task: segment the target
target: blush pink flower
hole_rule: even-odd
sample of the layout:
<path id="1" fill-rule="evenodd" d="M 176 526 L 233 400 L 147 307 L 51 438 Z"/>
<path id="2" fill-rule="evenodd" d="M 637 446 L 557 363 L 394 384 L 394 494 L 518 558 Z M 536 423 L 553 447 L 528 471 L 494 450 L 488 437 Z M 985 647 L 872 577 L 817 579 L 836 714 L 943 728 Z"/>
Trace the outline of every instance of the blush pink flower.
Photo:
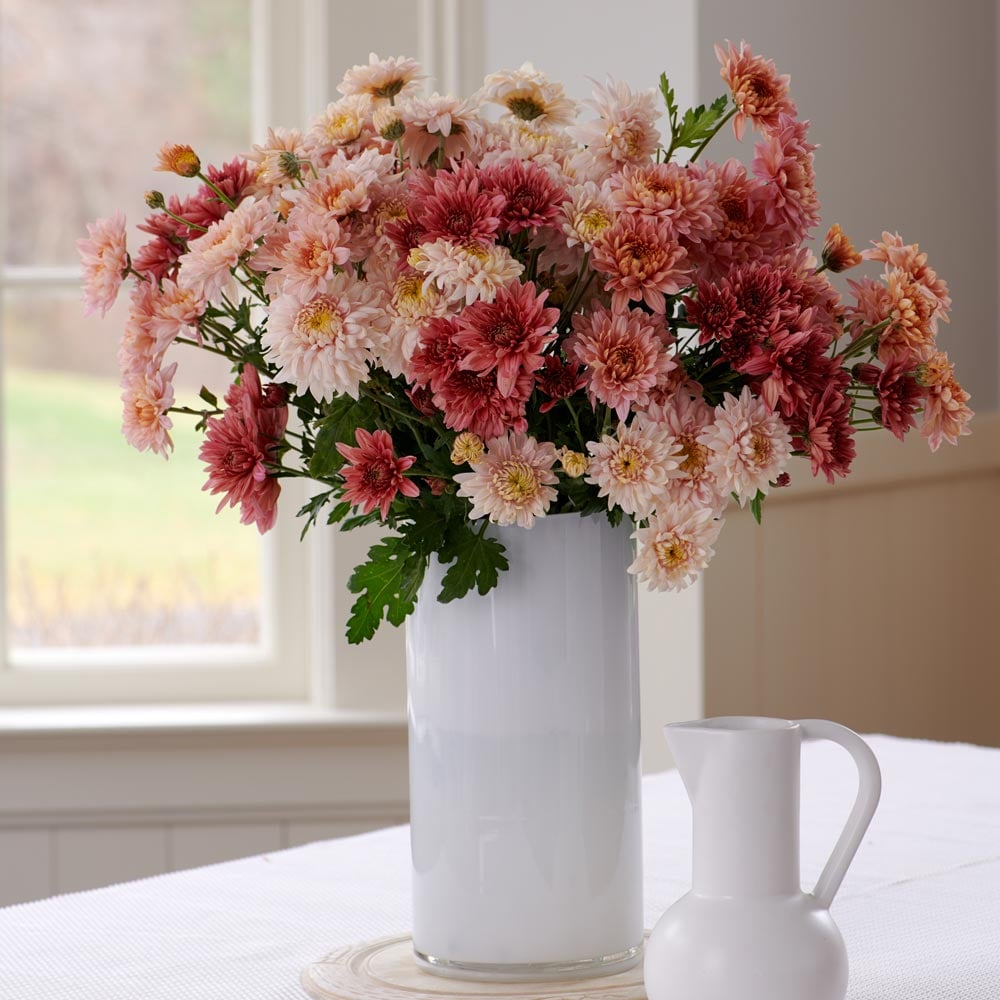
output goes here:
<path id="1" fill-rule="evenodd" d="M 154 313 L 160 292 L 151 281 L 138 281 L 131 290 L 128 314 L 119 344 L 118 363 L 122 378 L 121 382 L 123 386 L 146 374 L 158 372 L 165 351 L 173 339 L 173 335 L 165 335 L 154 328 Z"/>
<path id="2" fill-rule="evenodd" d="M 791 443 L 788 430 L 779 415 L 769 410 L 763 401 L 754 397 L 747 386 L 738 398 L 727 393 L 722 404 L 716 407 L 714 422 L 699 435 L 698 442 L 706 446 L 711 453 L 708 469 L 715 477 L 723 494 L 735 493 L 741 505 L 755 497 L 758 492 L 768 494 L 771 482 L 783 472 L 791 453 Z"/>
<path id="3" fill-rule="evenodd" d="M 737 139 L 742 140 L 747 121 L 766 132 L 777 129 L 779 116 L 783 114 L 792 116 L 796 115 L 796 107 L 789 97 L 789 76 L 778 74 L 773 61 L 753 54 L 750 46 L 741 40 L 739 51 L 729 42 L 727 50 L 716 44 L 715 51 L 721 64 L 720 75 L 731 90 L 737 111 L 733 121 Z"/>
<path id="4" fill-rule="evenodd" d="M 401 140 L 403 148 L 413 164 L 424 164 L 437 150 L 442 149 L 445 160 L 456 159 L 471 152 L 483 133 L 483 127 L 478 117 L 473 102 L 435 94 L 427 98 L 411 98 L 404 106 L 405 131 Z"/>
<path id="5" fill-rule="evenodd" d="M 667 226 L 650 219 L 624 213 L 593 245 L 592 260 L 594 269 L 607 277 L 605 289 L 612 292 L 612 306 L 616 312 L 626 309 L 630 301 L 643 301 L 655 312 L 665 314 L 665 295 L 675 294 L 690 281 L 691 271 L 686 252 L 673 238 Z"/>
<path id="6" fill-rule="evenodd" d="M 174 445 L 168 431 L 173 425 L 168 413 L 174 402 L 174 394 L 172 382 L 177 366 L 176 362 L 161 370 L 153 367 L 126 378 L 121 398 L 123 405 L 122 432 L 129 444 L 140 451 L 150 450 L 167 458 Z"/>
<path id="7" fill-rule="evenodd" d="M 367 212 L 371 208 L 374 189 L 392 171 L 393 159 L 376 149 L 369 149 L 352 160 L 339 151 L 316 176 L 304 178 L 304 186 L 286 194 L 290 201 L 302 212 L 320 217 L 332 216 L 340 220 L 357 213 Z"/>
<path id="8" fill-rule="evenodd" d="M 410 497 L 419 496 L 418 485 L 404 475 L 416 460 L 415 456 L 396 457 L 391 436 L 385 430 L 377 430 L 373 433 L 359 427 L 356 433 L 357 448 L 338 442 L 337 449 L 349 464 L 341 471 L 345 481 L 343 497 L 364 515 L 379 508 L 382 520 L 387 517 L 391 504 L 399 494 Z"/>
<path id="9" fill-rule="evenodd" d="M 559 480 L 552 470 L 558 456 L 552 443 L 538 441 L 521 433 L 499 436 L 487 442 L 487 449 L 481 460 L 471 463 L 472 472 L 456 474 L 453 479 L 461 485 L 457 494 L 473 502 L 469 516 L 473 521 L 486 515 L 493 524 L 531 528 L 536 517 L 544 516 L 557 494 L 555 488 Z"/>
<path id="10" fill-rule="evenodd" d="M 921 435 L 927 439 L 931 450 L 936 451 L 944 440 L 956 446 L 959 437 L 970 434 L 969 424 L 975 413 L 967 406 L 970 396 L 956 380 L 953 366 L 944 352 L 933 352 L 918 369 L 917 378 L 927 393 L 921 425 Z"/>
<path id="11" fill-rule="evenodd" d="M 323 292 L 329 282 L 349 260 L 350 252 L 342 243 L 343 237 L 340 225 L 335 218 L 317 215 L 307 211 L 293 210 L 289 216 L 285 239 L 280 253 L 281 269 L 268 277 L 267 290 L 270 294 L 279 293 L 306 299 Z"/>
<path id="12" fill-rule="evenodd" d="M 478 96 L 480 101 L 501 105 L 512 118 L 545 128 L 572 124 L 576 116 L 576 105 L 566 95 L 562 84 L 551 81 L 530 63 L 525 63 L 517 70 L 508 70 L 492 74 L 485 78 L 482 90 Z"/>
<path id="13" fill-rule="evenodd" d="M 205 464 L 208 479 L 203 489 L 213 494 L 223 494 L 216 511 L 240 504 L 242 524 L 255 524 L 261 534 L 274 527 L 281 484 L 269 471 L 268 466 L 277 460 L 279 446 L 287 427 L 288 411 L 284 390 L 274 383 L 263 390 L 257 370 L 247 363 L 243 369 L 240 382 L 230 386 L 225 397 L 227 407 L 222 416 L 208 420 L 205 438 L 198 455 Z"/>
<path id="14" fill-rule="evenodd" d="M 419 88 L 419 82 L 422 78 L 419 63 L 408 57 L 391 57 L 383 59 L 373 52 L 369 56 L 369 63 L 356 65 L 347 71 L 337 89 L 344 96 L 361 95 L 381 100 L 391 100 L 398 96 L 410 94 Z"/>
<path id="15" fill-rule="evenodd" d="M 873 241 L 873 248 L 862 252 L 861 258 L 884 262 L 887 269 L 898 268 L 910 275 L 914 282 L 924 287 L 937 303 L 936 313 L 940 320 L 947 322 L 951 303 L 948 286 L 927 263 L 927 253 L 920 252 L 918 244 L 904 244 L 900 235 L 883 232 L 881 242 Z"/>
<path id="16" fill-rule="evenodd" d="M 207 304 L 193 289 L 182 288 L 169 279 L 163 281 L 162 288 L 152 296 L 151 309 L 148 321 L 152 332 L 162 350 L 178 336 L 192 334 L 200 343 L 199 320 L 206 310 Z"/>
<path id="17" fill-rule="evenodd" d="M 679 456 L 679 463 L 676 476 L 669 478 L 664 489 L 671 500 L 683 504 L 694 504 L 700 507 L 719 510 L 725 506 L 725 496 L 721 493 L 715 477 L 709 468 L 711 453 L 707 446 L 699 442 L 700 434 L 713 423 L 713 409 L 706 404 L 701 394 L 693 395 L 687 387 L 681 387 L 663 402 L 652 404 L 644 418 L 665 430 L 676 440 Z"/>
<path id="18" fill-rule="evenodd" d="M 714 555 L 714 547 L 724 523 L 713 509 L 676 501 L 672 501 L 660 509 L 650 519 L 647 527 L 638 529 L 632 536 L 638 543 L 638 555 L 628 570 L 654 591 L 681 590 L 697 579 Z"/>
<path id="19" fill-rule="evenodd" d="M 566 194 L 565 189 L 556 182 L 549 172 L 533 163 L 514 159 L 482 171 L 483 185 L 487 191 L 499 193 L 504 197 L 504 203 L 500 215 L 500 228 L 504 231 L 514 234 L 527 230 L 535 230 L 554 223 Z"/>
<path id="20" fill-rule="evenodd" d="M 820 221 L 820 207 L 815 185 L 813 153 L 817 147 L 805 140 L 809 123 L 781 114 L 775 129 L 767 139 L 756 146 L 752 167 L 754 174 L 763 183 L 751 195 L 760 206 L 768 226 L 779 232 L 782 240 L 789 246 L 800 244 Z"/>
<path id="21" fill-rule="evenodd" d="M 114 303 L 120 290 L 129 261 L 126 245 L 125 214 L 119 211 L 109 218 L 87 225 L 88 237 L 79 239 L 77 245 L 81 260 L 84 282 L 83 289 L 84 315 L 99 313 L 103 317 Z"/>
<path id="22" fill-rule="evenodd" d="M 254 164 L 254 175 L 253 192 L 264 199 L 278 188 L 302 176 L 302 163 L 308 160 L 310 150 L 308 144 L 298 129 L 268 128 L 265 142 L 254 145 L 244 159 Z"/>
<path id="23" fill-rule="evenodd" d="M 410 206 L 410 217 L 418 222 L 422 235 L 420 242 L 425 243 L 440 239 L 460 243 L 479 242 L 485 245 L 492 244 L 500 225 L 506 198 L 498 191 L 486 190 L 477 170 L 470 164 L 462 164 L 455 171 L 441 170 L 433 175 L 426 173 L 417 174 L 411 182 L 413 201 Z"/>
<path id="24" fill-rule="evenodd" d="M 626 163 L 647 163 L 660 143 L 660 134 L 655 124 L 659 116 L 655 92 L 651 90 L 633 92 L 624 82 L 617 82 L 609 78 L 607 85 L 595 87 L 593 99 L 584 103 L 598 113 L 598 119 L 568 129 L 569 134 L 586 148 L 584 158 L 592 163 L 594 172 L 606 174 L 622 169 Z"/>
<path id="25" fill-rule="evenodd" d="M 844 477 L 849 473 L 856 451 L 853 428 L 851 424 L 851 399 L 845 391 L 846 378 L 828 382 L 821 395 L 813 398 L 804 417 L 794 428 L 793 444 L 796 449 L 805 452 L 810 458 L 813 475 L 823 474 L 831 485 L 837 475 Z"/>
<path id="26" fill-rule="evenodd" d="M 568 355 L 585 366 L 588 376 L 588 392 L 593 402 L 603 402 L 615 411 L 620 421 L 625 421 L 632 408 L 641 409 L 649 403 L 651 390 L 677 366 L 674 357 L 665 350 L 664 343 L 667 333 L 661 318 L 650 315 L 638 309 L 629 309 L 623 312 L 610 312 L 598 304 L 591 312 L 574 316 L 573 323 L 574 333 L 565 346 Z"/>
<path id="27" fill-rule="evenodd" d="M 543 365 L 542 350 L 557 337 L 554 326 L 559 317 L 559 310 L 544 306 L 548 291 L 538 293 L 533 282 L 515 283 L 499 288 L 493 302 L 477 302 L 467 307 L 458 315 L 455 342 L 464 353 L 459 367 L 482 375 L 495 371 L 498 389 L 505 398 L 514 394 L 519 375 L 536 372 Z"/>
<path id="28" fill-rule="evenodd" d="M 677 474 L 680 458 L 676 441 L 663 426 L 637 418 L 630 426 L 620 423 L 615 436 L 604 435 L 600 442 L 587 442 L 587 449 L 591 456 L 586 481 L 599 487 L 599 496 L 608 498 L 609 506 L 618 506 L 627 513 L 639 518 L 648 517 L 664 497 L 668 479 Z"/>

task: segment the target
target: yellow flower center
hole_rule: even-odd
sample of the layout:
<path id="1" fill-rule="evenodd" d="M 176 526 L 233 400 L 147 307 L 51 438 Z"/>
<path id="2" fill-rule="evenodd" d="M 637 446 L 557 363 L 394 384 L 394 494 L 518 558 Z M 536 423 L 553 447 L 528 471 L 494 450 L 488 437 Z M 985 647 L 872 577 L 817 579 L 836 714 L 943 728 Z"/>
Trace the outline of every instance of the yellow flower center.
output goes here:
<path id="1" fill-rule="evenodd" d="M 577 232 L 584 242 L 592 243 L 610 226 L 612 221 L 609 213 L 600 207 L 593 207 L 578 215 L 575 226 Z"/>
<path id="2" fill-rule="evenodd" d="M 678 439 L 683 457 L 679 466 L 680 471 L 689 479 L 699 478 L 705 471 L 709 456 L 709 447 L 699 443 L 692 435 L 681 435 Z"/>
<path id="3" fill-rule="evenodd" d="M 509 459 L 493 474 L 492 481 L 497 494 L 504 500 L 519 506 L 527 504 L 538 494 L 539 485 L 535 470 L 527 463 L 520 459 Z"/>
<path id="4" fill-rule="evenodd" d="M 770 460 L 772 450 L 770 439 L 766 436 L 758 432 L 753 432 L 749 442 L 754 463 L 759 466 L 764 464 Z"/>
<path id="5" fill-rule="evenodd" d="M 657 540 L 653 546 L 654 552 L 658 563 L 664 570 L 673 570 L 683 565 L 690 559 L 690 544 L 675 534 L 671 533 L 665 537 Z"/>
<path id="6" fill-rule="evenodd" d="M 327 345 L 335 342 L 343 330 L 343 320 L 334 297 L 329 295 L 320 295 L 302 308 L 297 314 L 294 325 L 296 332 L 315 344 Z"/>
<path id="7" fill-rule="evenodd" d="M 633 445 L 629 444 L 622 444 L 610 464 L 611 471 L 618 481 L 624 483 L 634 483 L 640 481 L 643 477 L 648 465 L 645 454 Z"/>

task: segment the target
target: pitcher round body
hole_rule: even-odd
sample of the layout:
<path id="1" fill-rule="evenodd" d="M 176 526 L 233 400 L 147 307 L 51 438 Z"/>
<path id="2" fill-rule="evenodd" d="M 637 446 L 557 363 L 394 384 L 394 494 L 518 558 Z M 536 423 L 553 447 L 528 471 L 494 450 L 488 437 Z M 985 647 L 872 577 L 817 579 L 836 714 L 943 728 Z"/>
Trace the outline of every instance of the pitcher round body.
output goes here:
<path id="1" fill-rule="evenodd" d="M 564 515 L 539 518 L 531 529 L 491 528 L 506 547 L 510 567 L 495 590 L 443 605 L 436 600 L 444 567 L 432 559 L 407 636 L 414 948 L 419 962 L 439 974 L 475 978 L 535 979 L 617 972 L 639 960 L 643 935 L 637 636 L 634 580 L 626 573 L 633 552 L 627 529 L 612 529 L 605 519 Z"/>

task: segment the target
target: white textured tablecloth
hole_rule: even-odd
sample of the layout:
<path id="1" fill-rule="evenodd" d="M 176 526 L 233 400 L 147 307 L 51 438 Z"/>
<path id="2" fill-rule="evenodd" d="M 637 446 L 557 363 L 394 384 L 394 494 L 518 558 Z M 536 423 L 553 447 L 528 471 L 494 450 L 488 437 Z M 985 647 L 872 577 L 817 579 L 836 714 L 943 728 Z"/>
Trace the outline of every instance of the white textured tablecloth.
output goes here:
<path id="1" fill-rule="evenodd" d="M 0 997 L 4 1000 L 301 1000 L 299 970 L 338 945 L 408 930 L 408 831 L 402 827 L 0 910 Z M 1000 750 L 874 737 L 871 742 L 885 773 L 882 805 L 833 909 L 851 955 L 850 1000 L 1000 1000 Z M 686 797 L 675 772 L 647 778 L 644 786 L 647 926 L 686 889 L 690 859 L 690 814 Z M 803 879 L 808 886 L 819 872 L 853 798 L 857 778 L 848 755 L 830 744 L 808 744 L 803 751 Z"/>

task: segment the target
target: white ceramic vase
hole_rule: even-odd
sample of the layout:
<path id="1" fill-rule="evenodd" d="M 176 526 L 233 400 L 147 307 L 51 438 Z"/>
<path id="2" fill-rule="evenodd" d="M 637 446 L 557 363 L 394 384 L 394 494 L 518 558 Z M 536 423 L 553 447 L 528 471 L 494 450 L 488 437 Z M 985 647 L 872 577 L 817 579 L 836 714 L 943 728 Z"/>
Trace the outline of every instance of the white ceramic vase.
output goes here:
<path id="1" fill-rule="evenodd" d="M 610 974 L 639 961 L 643 934 L 641 846 L 639 683 L 635 584 L 627 572 L 633 551 L 627 528 L 612 529 L 605 518 L 566 515 L 539 518 L 532 529 L 491 528 L 506 547 L 510 568 L 493 591 L 443 605 L 436 600 L 444 568 L 432 559 L 407 635 L 414 950 L 419 964 L 437 974 L 475 979 L 527 980 Z"/>

